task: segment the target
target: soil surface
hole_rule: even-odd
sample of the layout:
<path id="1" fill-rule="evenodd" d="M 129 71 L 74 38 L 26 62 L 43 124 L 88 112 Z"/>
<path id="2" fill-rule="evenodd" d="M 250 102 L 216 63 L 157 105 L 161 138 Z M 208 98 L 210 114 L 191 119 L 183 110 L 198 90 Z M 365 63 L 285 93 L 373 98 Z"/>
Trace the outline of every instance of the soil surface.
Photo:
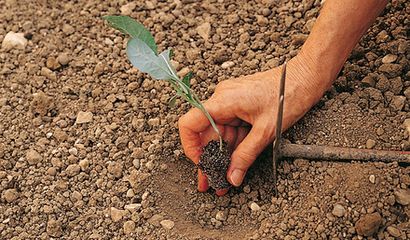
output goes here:
<path id="1" fill-rule="evenodd" d="M 315 21 L 322 3 L 318 0 L 288 1 L 262 0 L 251 1 L 239 0 L 233 1 L 153 0 L 129 2 L 125 0 L 103 1 L 86 1 L 0 0 L 0 41 L 4 44 L 0 52 L 0 239 L 294 239 L 361 239 L 366 236 L 382 239 L 410 239 L 410 168 L 396 164 L 368 163 L 333 163 L 288 158 L 279 165 L 278 196 L 274 196 L 269 148 L 248 172 L 243 187 L 232 189 L 225 197 L 217 197 L 212 191 L 201 193 L 196 192 L 196 168 L 182 153 L 177 130 L 177 118 L 190 107 L 178 99 L 176 108 L 169 108 L 168 102 L 174 93 L 167 83 L 153 80 L 131 67 L 125 55 L 126 37 L 106 25 L 101 16 L 124 13 L 140 21 L 152 31 L 160 49 L 174 48 L 176 67 L 181 75 L 191 70 L 196 74 L 192 84 L 203 100 L 212 94 L 216 84 L 223 80 L 275 67 L 296 55 Z M 410 72 L 409 23 L 410 7 L 407 0 L 397 0 L 391 2 L 352 53 L 334 85 L 313 110 L 285 135 L 291 142 L 311 144 L 394 150 L 409 150 L 410 104 Z M 12 37 L 14 42 L 5 44 Z"/>

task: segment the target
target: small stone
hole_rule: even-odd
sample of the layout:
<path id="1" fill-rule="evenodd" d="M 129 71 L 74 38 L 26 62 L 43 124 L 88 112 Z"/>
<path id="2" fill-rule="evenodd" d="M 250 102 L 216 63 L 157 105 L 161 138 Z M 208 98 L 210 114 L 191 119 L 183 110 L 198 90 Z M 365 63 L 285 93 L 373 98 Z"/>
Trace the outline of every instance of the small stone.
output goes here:
<path id="1" fill-rule="evenodd" d="M 335 204 L 333 210 L 332 209 L 332 214 L 337 217 L 343 217 L 345 213 L 346 210 L 345 209 L 342 205 L 338 204 Z"/>
<path id="2" fill-rule="evenodd" d="M 148 220 L 149 223 L 154 226 L 160 226 L 160 222 L 165 218 L 163 216 L 159 214 L 156 214 L 154 215 L 149 219 Z"/>
<path id="3" fill-rule="evenodd" d="M 24 36 L 24 33 L 16 33 L 12 31 L 11 31 L 7 33 L 3 40 L 2 45 L 2 49 L 5 49 L 6 51 L 14 48 L 15 49 L 23 49 L 25 48 L 27 44 L 27 40 Z"/>
<path id="4" fill-rule="evenodd" d="M 263 16 L 258 15 L 256 16 L 257 20 L 257 24 L 260 26 L 264 26 L 268 25 L 269 22 L 267 18 Z"/>
<path id="5" fill-rule="evenodd" d="M 267 17 L 273 12 L 268 8 L 263 8 L 262 11 L 262 15 L 266 17 Z"/>
<path id="6" fill-rule="evenodd" d="M 403 108 L 405 104 L 406 97 L 404 96 L 393 96 L 393 97 L 390 103 L 390 106 L 393 111 L 401 111 Z"/>
<path id="7" fill-rule="evenodd" d="M 18 199 L 19 194 L 18 193 L 16 189 L 8 189 L 4 191 L 2 195 L 3 195 L 2 197 L 7 203 L 11 203 Z"/>
<path id="8" fill-rule="evenodd" d="M 405 206 L 410 204 L 410 189 L 399 189 L 395 191 L 394 192 L 395 198 L 397 203 L 398 203 Z"/>
<path id="9" fill-rule="evenodd" d="M 113 222 L 117 222 L 121 220 L 127 213 L 127 211 L 118 209 L 114 207 L 111 207 L 110 212 L 111 218 Z"/>
<path id="10" fill-rule="evenodd" d="M 131 2 L 127 4 L 126 4 L 122 6 L 121 6 L 120 10 L 123 16 L 124 15 L 130 15 L 132 12 L 136 7 L 136 3 L 135 2 Z"/>
<path id="11" fill-rule="evenodd" d="M 224 212 L 222 211 L 218 211 L 216 214 L 215 218 L 217 219 L 215 220 L 224 221 L 226 220 L 226 216 Z"/>
<path id="12" fill-rule="evenodd" d="M 388 76 L 386 77 L 392 78 L 396 77 L 400 75 L 403 68 L 402 69 L 402 65 L 398 64 L 388 63 L 387 64 L 383 64 L 379 67 L 379 71 L 384 73 Z"/>
<path id="13" fill-rule="evenodd" d="M 373 184 L 375 183 L 375 176 L 374 175 L 370 175 L 369 177 L 369 181 Z"/>
<path id="14" fill-rule="evenodd" d="M 222 63 L 221 67 L 224 69 L 227 69 L 232 67 L 236 64 L 232 61 L 227 61 L 223 63 Z"/>
<path id="15" fill-rule="evenodd" d="M 71 148 L 68 150 L 69 154 L 76 156 L 77 156 L 78 152 L 79 151 L 75 148 Z"/>
<path id="16" fill-rule="evenodd" d="M 363 78 L 361 82 L 364 87 L 374 87 L 376 84 L 375 78 L 369 75 L 367 75 L 367 76 Z"/>
<path id="17" fill-rule="evenodd" d="M 149 119 L 148 121 L 148 125 L 153 126 L 159 126 L 160 124 L 160 119 L 158 118 L 152 118 L 154 119 Z"/>
<path id="18" fill-rule="evenodd" d="M 295 17 L 294 19 L 292 16 L 287 16 L 285 19 L 285 25 L 288 29 L 295 21 Z"/>
<path id="19" fill-rule="evenodd" d="M 410 137 L 410 118 L 407 119 L 405 119 L 405 122 L 404 120 L 403 125 L 407 131 Z"/>
<path id="20" fill-rule="evenodd" d="M 260 209 L 260 207 L 257 203 L 253 202 L 250 204 L 250 209 L 253 211 L 259 211 Z"/>
<path id="21" fill-rule="evenodd" d="M 366 147 L 367 149 L 371 149 L 374 148 L 375 144 L 376 146 L 376 141 L 372 139 L 368 139 L 366 143 Z"/>
<path id="22" fill-rule="evenodd" d="M 132 213 L 139 210 L 140 208 L 141 210 L 142 205 L 140 204 L 135 203 L 133 204 L 129 204 L 124 206 L 124 209 L 130 211 Z"/>
<path id="23" fill-rule="evenodd" d="M 163 228 L 167 230 L 171 230 L 174 226 L 175 225 L 173 221 L 169 220 L 162 220 L 160 223 Z"/>
<path id="24" fill-rule="evenodd" d="M 63 232 L 62 233 L 62 229 L 61 222 L 53 219 L 51 219 L 47 222 L 47 226 L 46 231 L 48 235 L 53 237 L 57 237 L 57 238 L 61 236 Z"/>
<path id="25" fill-rule="evenodd" d="M 376 213 L 368 214 L 363 216 L 357 221 L 355 225 L 356 231 L 358 234 L 364 236 L 369 237 L 376 233 L 379 228 L 381 223 L 382 223 L 382 219 L 379 213 L 375 212 Z"/>
<path id="26" fill-rule="evenodd" d="M 398 57 L 397 55 L 389 54 L 385 56 L 382 59 L 382 63 L 386 64 L 387 63 L 392 63 L 396 61 Z"/>
<path id="27" fill-rule="evenodd" d="M 41 70 L 41 75 L 49 79 L 54 81 L 57 80 L 56 72 L 55 74 L 53 71 L 46 67 L 42 67 Z"/>
<path id="28" fill-rule="evenodd" d="M 65 66 L 69 64 L 70 60 L 69 56 L 65 53 L 61 53 L 57 58 L 57 60 L 61 65 Z"/>
<path id="29" fill-rule="evenodd" d="M 127 234 L 127 235 L 132 233 L 133 232 L 134 232 L 136 224 L 135 226 L 135 222 L 130 220 L 131 221 L 126 221 L 123 225 L 123 229 L 125 234 Z"/>
<path id="30" fill-rule="evenodd" d="M 127 198 L 133 198 L 135 195 L 134 191 L 132 190 L 134 189 L 128 189 L 126 195 Z"/>
<path id="31" fill-rule="evenodd" d="M 196 28 L 196 30 L 198 34 L 199 35 L 205 40 L 207 41 L 209 38 L 211 27 L 210 23 L 208 22 L 204 22 L 206 23 L 203 23 Z"/>
<path id="32" fill-rule="evenodd" d="M 323 233 L 326 229 L 324 225 L 323 224 L 319 224 L 315 230 L 316 232 L 320 234 L 321 233 Z"/>
<path id="33" fill-rule="evenodd" d="M 406 95 L 407 100 L 410 100 L 410 87 L 406 88 L 406 90 L 404 92 L 405 97 Z M 0 105 L 1 107 L 1 103 Z"/>
<path id="34" fill-rule="evenodd" d="M 123 166 L 121 163 L 115 162 L 110 162 L 108 165 L 108 172 L 114 176 L 114 177 L 119 178 L 122 176 Z"/>
<path id="35" fill-rule="evenodd" d="M 58 62 L 56 58 L 52 57 L 49 57 L 47 60 L 46 64 L 47 68 L 51 69 L 52 70 L 56 70 L 61 67 L 60 63 Z"/>
<path id="36" fill-rule="evenodd" d="M 178 76 L 183 77 L 189 73 L 190 71 L 188 67 L 185 67 L 181 69 L 177 74 Z"/>
<path id="37" fill-rule="evenodd" d="M 57 171 L 55 167 L 51 167 L 47 169 L 47 174 L 51 176 L 55 176 L 57 173 Z"/>
<path id="38" fill-rule="evenodd" d="M 27 151 L 26 155 L 26 159 L 30 165 L 34 165 L 40 162 L 42 159 L 41 155 L 35 150 L 33 149 L 31 149 Z"/>
<path id="39" fill-rule="evenodd" d="M 388 228 L 386 229 L 388 233 L 392 236 L 396 238 L 399 238 L 401 235 L 401 231 L 395 227 L 391 226 L 388 226 L 390 227 L 386 227 Z"/>
<path id="40" fill-rule="evenodd" d="M 244 186 L 243 191 L 247 194 L 249 194 L 251 191 L 251 189 L 249 185 L 245 185 L 247 186 Z"/>
<path id="41" fill-rule="evenodd" d="M 82 171 L 84 171 L 88 170 L 89 166 L 89 161 L 88 159 L 84 159 L 80 161 L 79 164 L 80 167 Z"/>
<path id="42" fill-rule="evenodd" d="M 68 24 L 64 24 L 62 30 L 65 34 L 69 35 L 75 32 L 74 26 L 73 28 L 72 26 Z"/>
<path id="43" fill-rule="evenodd" d="M 73 177 L 77 175 L 80 171 L 81 169 L 79 165 L 75 164 L 72 164 L 68 166 L 67 167 L 65 171 L 65 172 L 69 177 Z"/>
<path id="44" fill-rule="evenodd" d="M 77 114 L 76 123 L 76 124 L 80 124 L 87 123 L 91 122 L 93 119 L 93 114 L 90 112 L 85 112 L 81 111 Z"/>
<path id="45" fill-rule="evenodd" d="M 105 67 L 104 63 L 100 62 L 98 62 L 95 67 L 94 69 L 94 73 L 98 75 L 100 75 L 104 73 Z"/>

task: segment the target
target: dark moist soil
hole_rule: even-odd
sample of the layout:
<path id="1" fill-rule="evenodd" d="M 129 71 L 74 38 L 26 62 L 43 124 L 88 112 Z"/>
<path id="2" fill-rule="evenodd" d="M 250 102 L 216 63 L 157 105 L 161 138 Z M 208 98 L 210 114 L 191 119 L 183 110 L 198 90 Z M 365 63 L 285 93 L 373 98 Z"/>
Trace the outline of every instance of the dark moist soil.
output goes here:
<path id="1" fill-rule="evenodd" d="M 207 176 L 210 186 L 215 189 L 223 189 L 227 188 L 231 186 L 229 182 L 227 181 L 226 177 L 226 173 L 229 166 L 230 160 L 230 154 L 227 143 L 223 140 L 223 146 L 221 150 L 219 141 L 211 140 L 204 148 L 198 166 L 205 174 Z"/>

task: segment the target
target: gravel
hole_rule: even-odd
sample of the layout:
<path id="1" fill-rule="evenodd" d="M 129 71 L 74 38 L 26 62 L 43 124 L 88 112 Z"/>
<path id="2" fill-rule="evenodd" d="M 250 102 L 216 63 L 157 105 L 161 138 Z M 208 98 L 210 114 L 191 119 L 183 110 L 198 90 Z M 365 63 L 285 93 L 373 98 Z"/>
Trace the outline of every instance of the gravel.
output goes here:
<path id="1" fill-rule="evenodd" d="M 297 54 L 317 18 L 321 1 L 286 1 L 279 4 L 274 1 L 149 1 L 130 3 L 126 1 L 62 1 L 45 4 L 9 0 L 0 5 L 0 43 L 4 44 L 9 33 L 17 33 L 22 44 L 0 49 L 0 239 L 224 239 L 360 239 L 368 235 L 381 239 L 410 238 L 409 215 L 410 168 L 396 164 L 311 162 L 303 159 L 287 159 L 278 165 L 278 195 L 274 195 L 271 167 L 271 153 L 267 149 L 247 173 L 243 186 L 231 189 L 226 196 L 217 197 L 213 191 L 198 193 L 196 189 L 196 167 L 182 154 L 177 127 L 178 117 L 190 108 L 179 98 L 174 109 L 167 104 L 175 91 L 166 83 L 153 80 L 130 66 L 124 49 L 127 39 L 120 33 L 108 27 L 100 17 L 107 15 L 125 13 L 140 21 L 153 32 L 160 49 L 173 48 L 175 54 L 174 63 L 181 74 L 193 70 L 192 86 L 201 99 L 208 99 L 220 81 L 275 67 Z M 284 134 L 288 140 L 295 143 L 393 150 L 409 150 L 410 75 L 407 1 L 399 0 L 390 3 L 354 50 L 333 86 L 311 112 Z M 371 139 L 375 144 L 366 144 Z"/>

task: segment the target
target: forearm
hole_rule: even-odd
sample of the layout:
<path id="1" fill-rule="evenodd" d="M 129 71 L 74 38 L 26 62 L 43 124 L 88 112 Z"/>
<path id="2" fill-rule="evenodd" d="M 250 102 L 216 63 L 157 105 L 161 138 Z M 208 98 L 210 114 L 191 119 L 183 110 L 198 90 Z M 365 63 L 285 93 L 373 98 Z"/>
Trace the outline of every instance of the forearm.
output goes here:
<path id="1" fill-rule="evenodd" d="M 317 81 L 311 85 L 316 85 L 315 90 L 324 92 L 330 87 L 340 71 L 351 52 L 357 43 L 387 4 L 387 0 L 327 0 L 308 38 L 302 48 L 299 54 L 307 67 L 306 71 L 312 71 L 316 76 Z"/>

